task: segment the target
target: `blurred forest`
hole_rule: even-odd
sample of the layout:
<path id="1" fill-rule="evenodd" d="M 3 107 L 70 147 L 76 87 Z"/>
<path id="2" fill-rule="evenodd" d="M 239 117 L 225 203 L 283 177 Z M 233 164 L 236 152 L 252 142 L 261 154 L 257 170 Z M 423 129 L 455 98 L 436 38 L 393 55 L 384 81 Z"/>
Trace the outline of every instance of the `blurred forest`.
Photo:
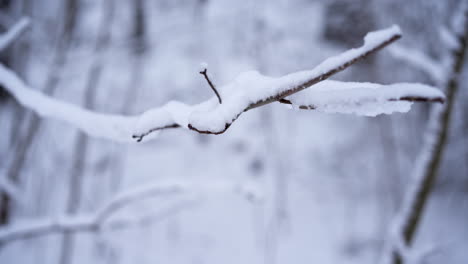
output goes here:
<path id="1" fill-rule="evenodd" d="M 0 263 L 48 263 L 67 264 L 90 263 L 191 263 L 195 264 L 236 263 L 377 263 L 385 253 L 384 248 L 392 236 L 392 226 L 413 181 L 412 175 L 426 135 L 432 104 L 417 104 L 410 113 L 367 118 L 343 115 L 330 115 L 309 111 L 285 111 L 283 106 L 269 105 L 242 117 L 224 134 L 218 136 L 197 134 L 184 130 L 168 130 L 151 143 L 126 145 L 88 137 L 67 124 L 43 119 L 21 106 L 5 92 L 0 89 L 0 178 L 13 184 L 0 189 L 0 238 L 9 227 L 67 217 L 73 222 L 97 211 L 118 194 L 159 183 L 176 182 L 207 186 L 222 182 L 242 183 L 253 189 L 248 197 L 236 188 L 231 192 L 217 192 L 205 187 L 201 193 L 171 192 L 148 196 L 121 210 L 111 218 L 128 220 L 101 228 L 53 230 L 48 234 L 27 236 L 13 241 L 0 241 Z M 136 114 L 171 100 L 197 103 L 213 95 L 198 70 L 201 62 L 206 62 L 213 82 L 220 85 L 233 79 L 238 73 L 252 69 L 274 76 L 313 67 L 326 58 L 348 48 L 359 46 L 367 32 L 398 24 L 404 33 L 400 44 L 423 53 L 442 65 L 450 51 L 440 34 L 441 28 L 450 28 L 463 0 L 253 0 L 243 1 L 209 0 L 0 0 L 0 31 L 4 32 L 23 16 L 31 19 L 30 27 L 9 47 L 0 54 L 1 62 L 13 69 L 31 86 L 57 98 L 106 113 Z M 414 263 L 468 263 L 468 78 L 466 70 L 460 74 L 460 86 L 454 100 L 447 140 L 437 174 L 411 244 Z M 384 50 L 336 76 L 340 80 L 381 82 L 420 82 L 444 88 L 444 83 Z"/>

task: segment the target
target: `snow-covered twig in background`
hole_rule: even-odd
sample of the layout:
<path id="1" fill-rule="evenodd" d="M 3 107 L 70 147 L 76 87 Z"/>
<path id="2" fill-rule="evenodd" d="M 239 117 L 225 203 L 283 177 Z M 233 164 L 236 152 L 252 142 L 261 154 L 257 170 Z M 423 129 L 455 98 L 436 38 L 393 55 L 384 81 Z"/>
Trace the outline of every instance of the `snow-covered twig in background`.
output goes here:
<path id="1" fill-rule="evenodd" d="M 24 17 L 17 22 L 6 32 L 0 36 L 0 52 L 4 50 L 12 44 L 16 39 L 20 37 L 23 32 L 29 27 L 30 23 L 30 22 L 29 18 Z"/>
<path id="2" fill-rule="evenodd" d="M 25 221 L 10 225 L 0 229 L 0 244 L 10 243 L 17 240 L 46 235 L 52 233 L 77 232 L 91 232 L 99 230 L 109 226 L 112 229 L 125 227 L 131 222 L 151 221 L 148 219 L 160 219 L 169 214 L 162 211 L 156 214 L 147 215 L 143 218 L 137 217 L 116 217 L 112 219 L 113 216 L 122 209 L 146 199 L 163 196 L 179 194 L 192 197 L 189 203 L 190 205 L 201 196 L 210 195 L 229 194 L 227 193 L 239 194 L 250 202 L 258 202 L 263 200 L 263 193 L 258 189 L 256 185 L 245 183 L 236 183 L 224 182 L 216 182 L 205 185 L 183 182 L 163 182 L 129 190 L 117 195 L 93 214 L 87 214 L 72 216 L 64 216 L 51 219 L 38 219 Z M 180 211 L 170 207 L 165 210 L 167 212 Z M 178 205 L 177 208 L 186 208 L 186 205 Z"/>
<path id="3" fill-rule="evenodd" d="M 193 205 L 195 200 L 184 199 L 183 202 L 178 203 L 173 206 L 169 206 L 150 215 L 145 215 L 142 218 L 137 216 L 133 217 L 120 217 L 107 222 L 100 222 L 98 218 L 91 214 L 87 214 L 71 216 L 65 216 L 48 219 L 39 219 L 24 221 L 19 221 L 15 224 L 10 226 L 4 227 L 0 229 L 0 247 L 15 241 L 57 233 L 97 232 L 106 229 L 112 230 L 125 228 L 136 224 L 145 223 L 152 221 L 157 222 L 177 213 L 184 209 L 188 208 Z"/>
<path id="4" fill-rule="evenodd" d="M 445 26 L 441 26 L 439 29 L 439 35 L 442 41 L 446 46 L 449 50 L 453 50 L 458 49 L 460 44 L 457 38 L 456 34 L 455 34 L 446 27 Z"/>
<path id="5" fill-rule="evenodd" d="M 393 57 L 402 60 L 415 67 L 427 74 L 430 78 L 438 83 L 442 82 L 446 77 L 446 71 L 445 67 L 428 56 L 420 51 L 398 45 L 394 45 L 388 49 Z"/>
<path id="6" fill-rule="evenodd" d="M 155 210 L 150 210 L 150 212 L 137 216 L 130 215 L 122 216 L 114 220 L 110 221 L 104 226 L 105 230 L 113 230 L 127 228 L 134 226 L 145 226 L 157 224 L 159 222 L 166 219 L 170 216 L 176 215 L 179 213 L 191 208 L 193 208 L 201 201 L 195 197 L 189 196 L 176 201 L 165 206 L 161 209 Z M 102 233 L 103 229 L 100 230 Z"/>
<path id="7" fill-rule="evenodd" d="M 372 83 L 345 82 L 326 80 L 315 85 L 313 89 L 309 89 L 298 94 L 293 95 L 281 100 L 280 103 L 290 104 L 301 109 L 306 109 L 329 113 L 350 113 L 367 116 L 375 116 L 381 114 L 390 114 L 394 112 L 406 112 L 410 109 L 412 102 L 418 101 L 443 103 L 445 99 L 444 94 L 438 89 L 425 85 L 421 84 L 401 83 L 389 85 L 383 85 Z"/>
<path id="8" fill-rule="evenodd" d="M 413 180 L 406 193 L 402 207 L 395 220 L 396 231 L 404 238 L 404 242 L 406 246 L 410 246 L 413 241 L 424 211 L 436 180 L 448 137 L 448 133 L 456 95 L 460 85 L 459 79 L 463 69 L 468 45 L 468 6 L 464 0 L 464 8 L 461 10 L 464 17 L 463 23 L 458 24 L 458 28 L 454 30 L 457 34 L 457 38 L 459 42 L 458 49 L 453 50 L 451 71 L 444 82 L 446 83 L 446 104 L 433 106 L 423 147 L 417 159 L 411 178 Z M 388 261 L 390 258 L 394 264 L 400 264 L 404 261 L 397 249 L 394 249 L 391 240 L 386 250 L 383 261 Z"/>

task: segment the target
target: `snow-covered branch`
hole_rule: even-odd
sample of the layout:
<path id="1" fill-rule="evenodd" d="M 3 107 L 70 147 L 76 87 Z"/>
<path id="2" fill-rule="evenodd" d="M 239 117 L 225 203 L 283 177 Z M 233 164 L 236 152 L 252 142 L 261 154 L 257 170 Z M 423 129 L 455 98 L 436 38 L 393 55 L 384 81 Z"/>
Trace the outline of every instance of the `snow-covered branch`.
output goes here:
<path id="1" fill-rule="evenodd" d="M 102 114 L 90 111 L 68 103 L 60 101 L 39 92 L 27 86 L 14 72 L 0 64 L 0 84 L 25 107 L 31 109 L 41 116 L 52 118 L 67 122 L 83 131 L 89 135 L 119 141 L 131 141 L 132 132 L 132 128 L 136 123 L 138 117 L 132 117 Z"/>
<path id="2" fill-rule="evenodd" d="M 0 66 L 0 83 L 24 106 L 31 109 L 44 117 L 50 117 L 70 123 L 92 136 L 127 142 L 135 138 L 139 141 L 150 134 L 154 136 L 156 132 L 167 128 L 186 127 L 201 133 L 219 134 L 224 132 L 237 118 L 243 112 L 273 102 L 303 90 L 323 80 L 372 54 L 400 38 L 401 34 L 398 27 L 394 26 L 388 29 L 370 33 L 366 36 L 364 45 L 360 48 L 348 50 L 340 55 L 328 59 L 312 70 L 293 73 L 279 78 L 266 77 L 256 72 L 247 72 L 240 75 L 232 82 L 218 89 L 220 96 L 223 100 L 223 104 L 219 104 L 216 96 L 198 105 L 191 106 L 178 102 L 170 102 L 163 106 L 147 111 L 140 116 L 129 116 L 111 115 L 92 112 L 70 104 L 46 96 L 28 87 L 15 73 L 4 67 Z"/>
<path id="3" fill-rule="evenodd" d="M 445 99 L 444 94 L 438 89 L 425 85 L 421 84 L 401 83 L 389 85 L 383 85 L 371 83 L 344 82 L 327 80 L 314 85 L 314 89 L 309 89 L 300 93 L 288 97 L 280 101 L 281 103 L 290 104 L 301 109 L 306 109 L 315 110 L 328 113 L 350 113 L 367 116 L 375 116 L 381 114 L 390 114 L 394 112 L 407 112 L 414 101 L 435 102 L 443 103 Z"/>
<path id="4" fill-rule="evenodd" d="M 240 195 L 251 202 L 258 202 L 263 199 L 263 195 L 256 185 L 243 183 L 221 182 L 216 182 L 205 185 L 182 182 L 164 182 L 150 185 L 124 192 L 116 196 L 104 205 L 93 214 L 87 214 L 72 216 L 64 216 L 51 219 L 38 219 L 20 222 L 0 229 L 0 244 L 8 243 L 16 240 L 23 239 L 45 235 L 52 233 L 77 232 L 91 232 L 110 227 L 111 229 L 124 227 L 134 222 L 148 221 L 148 219 L 159 219 L 170 214 L 160 212 L 156 215 L 145 216 L 143 219 L 138 217 L 112 217 L 117 213 L 133 204 L 141 202 L 143 200 L 156 197 L 180 194 L 191 197 L 189 201 L 195 201 L 200 196 L 226 194 L 232 193 Z M 165 211 L 171 212 L 179 210 L 171 207 Z M 178 208 L 187 207 L 187 202 L 177 207 Z"/>
<path id="5" fill-rule="evenodd" d="M 196 105 L 188 105 L 180 102 L 172 101 L 161 107 L 148 110 L 139 116 L 126 116 L 95 113 L 67 103 L 51 98 L 31 89 L 15 74 L 7 68 L 0 66 L 0 83 L 24 106 L 33 110 L 42 116 L 53 118 L 67 122 L 77 127 L 92 136 L 127 142 L 133 139 L 140 141 L 155 136 L 157 132 L 165 129 L 182 127 L 206 134 L 220 134 L 225 132 L 242 113 L 255 108 L 290 97 L 299 104 L 305 101 L 300 98 L 303 93 L 306 98 L 312 98 L 302 91 L 321 82 L 392 43 L 401 37 L 400 30 L 396 25 L 387 29 L 369 33 L 364 39 L 364 45 L 359 48 L 349 50 L 341 54 L 326 60 L 312 70 L 296 72 L 277 78 L 264 76 L 255 71 L 244 72 L 231 82 L 214 90 L 218 96 Z M 341 102 L 336 101 L 333 107 L 337 109 L 339 103 L 344 103 L 344 98 L 348 95 L 353 103 L 362 103 L 362 100 L 372 101 L 375 109 L 379 103 L 385 104 L 382 108 L 397 107 L 401 110 L 404 103 L 395 101 L 443 101 L 443 96 L 439 93 L 435 94 L 431 88 L 421 85 L 402 84 L 388 87 L 384 86 L 364 84 L 362 89 L 349 89 L 349 84 L 334 82 L 335 89 L 329 93 L 318 92 L 325 97 L 325 101 L 335 95 Z M 318 98 L 307 103 L 313 106 L 322 99 Z M 434 95 L 436 99 L 427 98 L 427 93 Z M 379 92 L 366 88 L 379 88 Z M 321 85 L 322 89 L 331 85 Z M 327 107 L 321 106 L 319 110 L 323 110 Z M 405 109 L 409 107 L 407 103 Z M 385 100 L 382 100 L 384 94 Z"/>
<path id="6" fill-rule="evenodd" d="M 433 106 L 423 147 L 418 157 L 412 173 L 412 182 L 406 194 L 402 207 L 395 220 L 396 231 L 403 239 L 406 247 L 411 246 L 420 223 L 428 200 L 436 181 L 439 169 L 447 143 L 451 119 L 456 95 L 460 86 L 460 76 L 463 70 L 466 56 L 466 49 L 468 46 L 468 5 L 466 1 L 463 2 L 464 7 L 461 12 L 463 14 L 464 20 L 455 30 L 459 42 L 458 49 L 453 50 L 452 59 L 452 65 L 450 73 L 444 81 L 446 85 L 446 104 Z M 394 264 L 400 264 L 404 262 L 400 252 L 391 245 L 389 250 L 387 247 L 387 260 L 391 258 Z"/>
<path id="7" fill-rule="evenodd" d="M 193 205 L 195 201 L 194 199 L 184 199 L 184 200 L 166 208 L 159 210 L 155 213 L 141 217 L 121 217 L 105 222 L 101 221 L 94 215 L 90 215 L 86 214 L 73 216 L 65 216 L 48 219 L 37 219 L 25 221 L 18 221 L 13 225 L 1 228 L 0 230 L 0 246 L 19 240 L 48 235 L 54 233 L 63 233 L 70 232 L 74 233 L 79 232 L 96 232 L 106 228 L 112 230 L 125 228 L 142 222 L 156 221 L 164 219 Z"/>
<path id="8" fill-rule="evenodd" d="M 442 64 L 436 61 L 425 54 L 423 52 L 399 45 L 394 45 L 388 49 L 393 57 L 406 62 L 412 66 L 422 71 L 427 74 L 430 78 L 438 83 L 442 82 L 446 77 L 446 71 Z"/>
<path id="9" fill-rule="evenodd" d="M 20 37 L 23 32 L 27 29 L 30 24 L 30 20 L 27 18 L 22 18 L 15 24 L 6 32 L 0 36 L 0 52 L 4 50 L 13 43 L 16 39 Z"/>
<path id="10" fill-rule="evenodd" d="M 446 27 L 445 26 L 441 26 L 439 29 L 439 35 L 442 41 L 442 43 L 444 43 L 449 50 L 453 50 L 458 49 L 460 44 L 457 38 L 456 34 L 455 34 Z"/>
<path id="11" fill-rule="evenodd" d="M 312 70 L 297 72 L 276 78 L 265 76 L 255 71 L 246 72 L 239 75 L 235 80 L 219 89 L 223 104 L 218 104 L 215 98 L 194 106 L 175 104 L 166 105 L 163 109 L 151 110 L 143 114 L 136 129 L 134 137 L 140 140 L 152 133 L 168 127 L 180 126 L 187 127 L 200 133 L 211 134 L 223 134 L 243 112 L 274 102 L 301 91 L 320 82 L 341 71 L 392 43 L 401 37 L 401 33 L 397 25 L 387 29 L 370 33 L 364 38 L 364 45 L 359 48 L 349 50 L 339 55 L 327 59 Z"/>

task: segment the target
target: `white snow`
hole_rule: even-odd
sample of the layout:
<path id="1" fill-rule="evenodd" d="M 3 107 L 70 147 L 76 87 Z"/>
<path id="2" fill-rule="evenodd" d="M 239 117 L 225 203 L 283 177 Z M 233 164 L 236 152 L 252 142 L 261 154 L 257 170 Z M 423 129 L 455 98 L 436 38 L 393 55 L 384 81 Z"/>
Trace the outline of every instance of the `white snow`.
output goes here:
<path id="1" fill-rule="evenodd" d="M 201 62 L 199 66 L 199 70 L 200 72 L 203 71 L 208 68 L 208 63 L 204 62 Z"/>
<path id="2" fill-rule="evenodd" d="M 401 83 L 386 85 L 371 83 L 343 82 L 329 80 L 320 82 L 312 88 L 286 98 L 295 106 L 302 106 L 322 112 L 329 113 L 340 113 L 353 114 L 367 116 L 376 116 L 380 114 L 390 114 L 394 112 L 408 112 L 413 102 L 405 101 L 398 101 L 402 98 L 409 97 L 421 97 L 430 100 L 444 100 L 444 94 L 439 90 L 430 86 L 421 84 Z"/>

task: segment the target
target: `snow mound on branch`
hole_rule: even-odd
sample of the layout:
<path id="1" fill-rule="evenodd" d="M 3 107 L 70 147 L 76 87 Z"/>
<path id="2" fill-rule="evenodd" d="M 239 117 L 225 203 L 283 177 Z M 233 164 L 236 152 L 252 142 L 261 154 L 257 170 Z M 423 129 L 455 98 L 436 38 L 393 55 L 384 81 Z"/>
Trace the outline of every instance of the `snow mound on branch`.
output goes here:
<path id="1" fill-rule="evenodd" d="M 0 64 L 0 82 L 6 90 L 14 96 L 21 105 L 34 111 L 39 115 L 43 117 L 47 117 L 67 122 L 80 129 L 84 132 L 92 136 L 99 138 L 105 138 L 122 142 L 130 142 L 132 139 L 133 129 L 138 119 L 137 117 L 116 115 L 103 114 L 84 109 L 78 106 L 55 99 L 30 88 L 10 70 Z"/>
<path id="2" fill-rule="evenodd" d="M 156 124 L 167 126 L 176 123 L 182 127 L 187 128 L 189 124 L 203 131 L 220 131 L 224 129 L 226 124 L 230 123 L 252 103 L 254 103 L 273 94 L 270 88 L 275 86 L 276 79 L 262 75 L 256 71 L 248 71 L 241 74 L 227 85 L 217 88 L 220 95 L 223 99 L 223 103 L 219 104 L 217 98 L 213 97 L 206 101 L 196 105 L 191 106 L 178 102 L 170 102 L 160 108 L 150 110 L 142 114 L 136 126 L 136 133 L 150 130 Z"/>
<path id="3" fill-rule="evenodd" d="M 223 103 L 219 104 L 215 97 L 210 100 L 195 107 L 189 117 L 189 123 L 198 129 L 204 131 L 221 131 L 225 129 L 226 124 L 231 123 L 251 104 L 268 97 L 272 95 L 271 87 L 275 87 L 274 79 L 260 74 L 256 71 L 248 71 L 241 74 L 229 84 L 219 88 L 220 95 L 223 99 Z"/>
<path id="4" fill-rule="evenodd" d="M 343 82 L 335 81 L 323 81 L 312 88 L 287 98 L 292 104 L 304 109 L 313 109 L 321 112 L 330 113 L 338 113 L 353 114 L 365 116 L 376 116 L 382 114 L 390 114 L 396 112 L 407 112 L 411 109 L 412 101 L 422 100 L 431 101 L 443 101 L 445 97 L 441 91 L 435 88 L 426 85 L 414 83 L 401 83 L 389 85 L 384 85 L 372 83 Z"/>
<path id="5" fill-rule="evenodd" d="M 297 72 L 276 78 L 265 76 L 256 71 L 249 71 L 242 73 L 227 85 L 217 88 L 224 103 L 219 104 L 216 97 L 197 105 L 191 106 L 184 105 L 182 109 L 176 109 L 164 106 L 163 112 L 151 110 L 143 114 L 137 125 L 135 132 L 136 135 L 144 135 L 156 127 L 160 128 L 169 124 L 170 117 L 182 127 L 187 128 L 189 124 L 198 131 L 208 131 L 212 133 L 220 133 L 224 131 L 227 125 L 231 124 L 236 118 L 246 110 L 249 110 L 249 106 L 277 98 L 281 94 L 297 88 L 300 90 L 307 88 L 304 84 L 311 80 L 318 78 L 328 73 L 342 68 L 351 61 L 364 55 L 380 46 L 394 37 L 401 35 L 401 31 L 397 25 L 390 28 L 368 33 L 364 39 L 364 43 L 361 47 L 348 50 L 336 56 L 329 58 L 311 70 Z M 184 118 L 178 121 L 172 118 L 176 116 L 183 116 Z M 165 117 L 161 114 L 166 113 Z"/>

